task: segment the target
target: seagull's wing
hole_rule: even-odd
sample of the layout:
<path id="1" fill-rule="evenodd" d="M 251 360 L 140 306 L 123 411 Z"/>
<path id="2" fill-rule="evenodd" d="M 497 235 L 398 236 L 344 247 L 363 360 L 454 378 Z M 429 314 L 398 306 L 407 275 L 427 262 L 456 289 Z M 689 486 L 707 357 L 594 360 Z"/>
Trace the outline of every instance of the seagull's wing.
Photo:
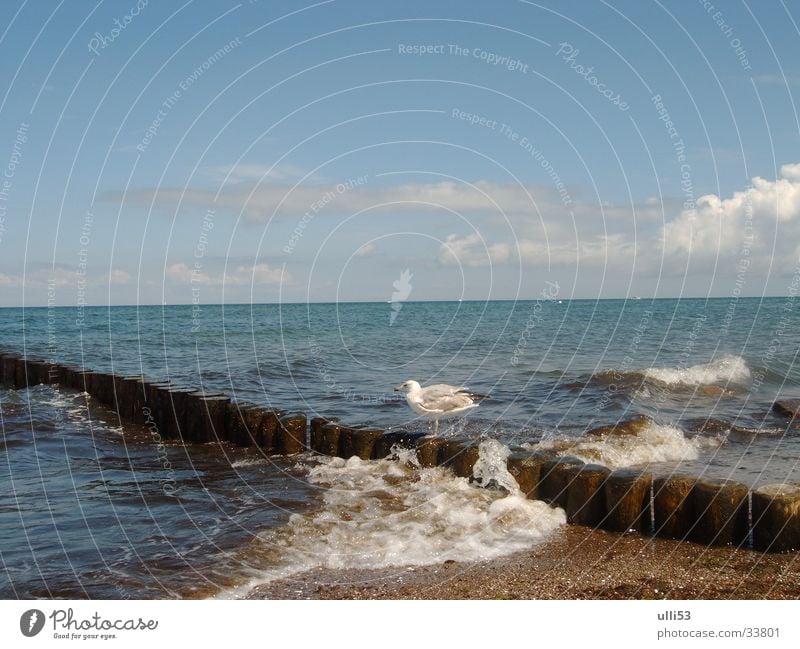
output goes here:
<path id="1" fill-rule="evenodd" d="M 463 388 L 444 384 L 436 384 L 422 389 L 418 402 L 419 406 L 430 412 L 435 412 L 446 413 L 476 406 L 476 399 Z"/>
<path id="2" fill-rule="evenodd" d="M 470 397 L 475 401 L 478 401 L 491 398 L 489 397 L 491 396 L 478 394 L 463 386 L 454 386 L 446 384 L 435 384 L 422 389 L 423 394 L 427 396 L 429 393 L 431 396 L 460 395 L 466 395 Z"/>

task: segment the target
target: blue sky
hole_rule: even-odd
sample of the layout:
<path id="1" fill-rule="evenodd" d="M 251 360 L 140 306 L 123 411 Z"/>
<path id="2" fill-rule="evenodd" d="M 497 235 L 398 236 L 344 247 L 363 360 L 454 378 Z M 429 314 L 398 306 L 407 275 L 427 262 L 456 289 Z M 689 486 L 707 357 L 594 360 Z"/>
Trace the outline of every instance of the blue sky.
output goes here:
<path id="1" fill-rule="evenodd" d="M 388 300 L 404 270 L 411 271 L 409 299 L 532 299 L 556 282 L 562 297 L 785 295 L 796 288 L 800 247 L 800 122 L 798 117 L 800 9 L 784 2 L 361 2 L 122 2 L 8 2 L 0 42 L 0 219 L 0 305 L 115 304 Z"/>

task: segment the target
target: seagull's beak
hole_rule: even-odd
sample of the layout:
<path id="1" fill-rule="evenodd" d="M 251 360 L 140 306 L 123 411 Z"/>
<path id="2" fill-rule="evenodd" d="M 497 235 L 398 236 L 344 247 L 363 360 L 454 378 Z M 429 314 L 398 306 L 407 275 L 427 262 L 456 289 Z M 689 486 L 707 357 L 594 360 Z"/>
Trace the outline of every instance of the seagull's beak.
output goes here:
<path id="1" fill-rule="evenodd" d="M 394 391 L 398 392 L 403 390 L 403 385 L 399 385 L 394 388 Z"/>

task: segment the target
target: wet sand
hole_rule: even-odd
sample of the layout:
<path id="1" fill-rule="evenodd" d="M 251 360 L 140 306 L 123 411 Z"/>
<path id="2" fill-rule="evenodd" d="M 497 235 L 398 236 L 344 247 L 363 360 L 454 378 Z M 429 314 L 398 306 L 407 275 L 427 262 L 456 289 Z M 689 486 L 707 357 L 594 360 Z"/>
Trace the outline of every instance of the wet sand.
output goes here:
<path id="1" fill-rule="evenodd" d="M 248 598 L 281 599 L 770 599 L 800 599 L 800 553 L 782 554 L 764 554 L 745 549 L 709 548 L 695 544 L 630 535 L 621 536 L 578 526 L 566 526 L 541 545 L 528 551 L 485 562 L 468 564 L 453 562 L 421 567 L 374 570 L 317 570 L 255 588 Z"/>

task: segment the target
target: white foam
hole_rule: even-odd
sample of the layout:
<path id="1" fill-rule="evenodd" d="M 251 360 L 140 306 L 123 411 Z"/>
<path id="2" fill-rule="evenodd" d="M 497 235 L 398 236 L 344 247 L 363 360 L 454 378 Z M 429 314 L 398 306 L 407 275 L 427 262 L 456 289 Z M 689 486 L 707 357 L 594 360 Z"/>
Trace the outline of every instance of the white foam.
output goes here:
<path id="1" fill-rule="evenodd" d="M 598 463 L 615 469 L 660 462 L 675 462 L 697 460 L 700 449 L 718 446 L 723 439 L 714 437 L 699 437 L 687 438 L 680 429 L 652 422 L 635 435 L 613 434 L 602 436 L 587 436 L 578 440 L 571 446 L 564 448 L 564 440 L 543 442 L 533 448 L 549 448 L 557 445 L 561 454 L 577 457 L 585 462 Z"/>
<path id="2" fill-rule="evenodd" d="M 269 463 L 268 460 L 262 457 L 257 458 L 246 458 L 235 461 L 231 463 L 231 468 L 243 468 L 253 466 L 267 465 Z"/>
<path id="3" fill-rule="evenodd" d="M 268 532 L 260 538 L 258 551 L 274 566 L 264 569 L 252 583 L 221 596 L 234 596 L 245 593 L 258 584 L 315 568 L 356 568 L 365 569 L 436 564 L 451 559 L 459 561 L 485 560 L 530 548 L 566 522 L 564 511 L 524 497 L 504 466 L 508 450 L 497 442 L 483 442 L 476 473 L 484 478 L 490 477 L 507 488 L 508 492 L 478 488 L 443 467 L 420 469 L 406 462 L 389 460 L 363 461 L 356 457 L 348 459 L 325 458 L 309 472 L 309 481 L 324 490 L 322 508 L 308 515 L 293 514 L 286 527 Z"/>
<path id="4" fill-rule="evenodd" d="M 739 384 L 747 382 L 751 376 L 750 371 L 745 360 L 739 356 L 727 355 L 718 359 L 686 368 L 649 368 L 644 370 L 644 374 L 647 379 L 670 385 L 701 386 L 719 384 Z"/>
<path id="5" fill-rule="evenodd" d="M 512 494 L 521 495 L 519 487 L 513 476 L 507 470 L 507 459 L 510 454 L 510 449 L 495 439 L 487 439 L 479 444 L 479 457 L 473 468 L 473 476 L 478 483 L 484 486 L 493 484 L 502 487 Z"/>

